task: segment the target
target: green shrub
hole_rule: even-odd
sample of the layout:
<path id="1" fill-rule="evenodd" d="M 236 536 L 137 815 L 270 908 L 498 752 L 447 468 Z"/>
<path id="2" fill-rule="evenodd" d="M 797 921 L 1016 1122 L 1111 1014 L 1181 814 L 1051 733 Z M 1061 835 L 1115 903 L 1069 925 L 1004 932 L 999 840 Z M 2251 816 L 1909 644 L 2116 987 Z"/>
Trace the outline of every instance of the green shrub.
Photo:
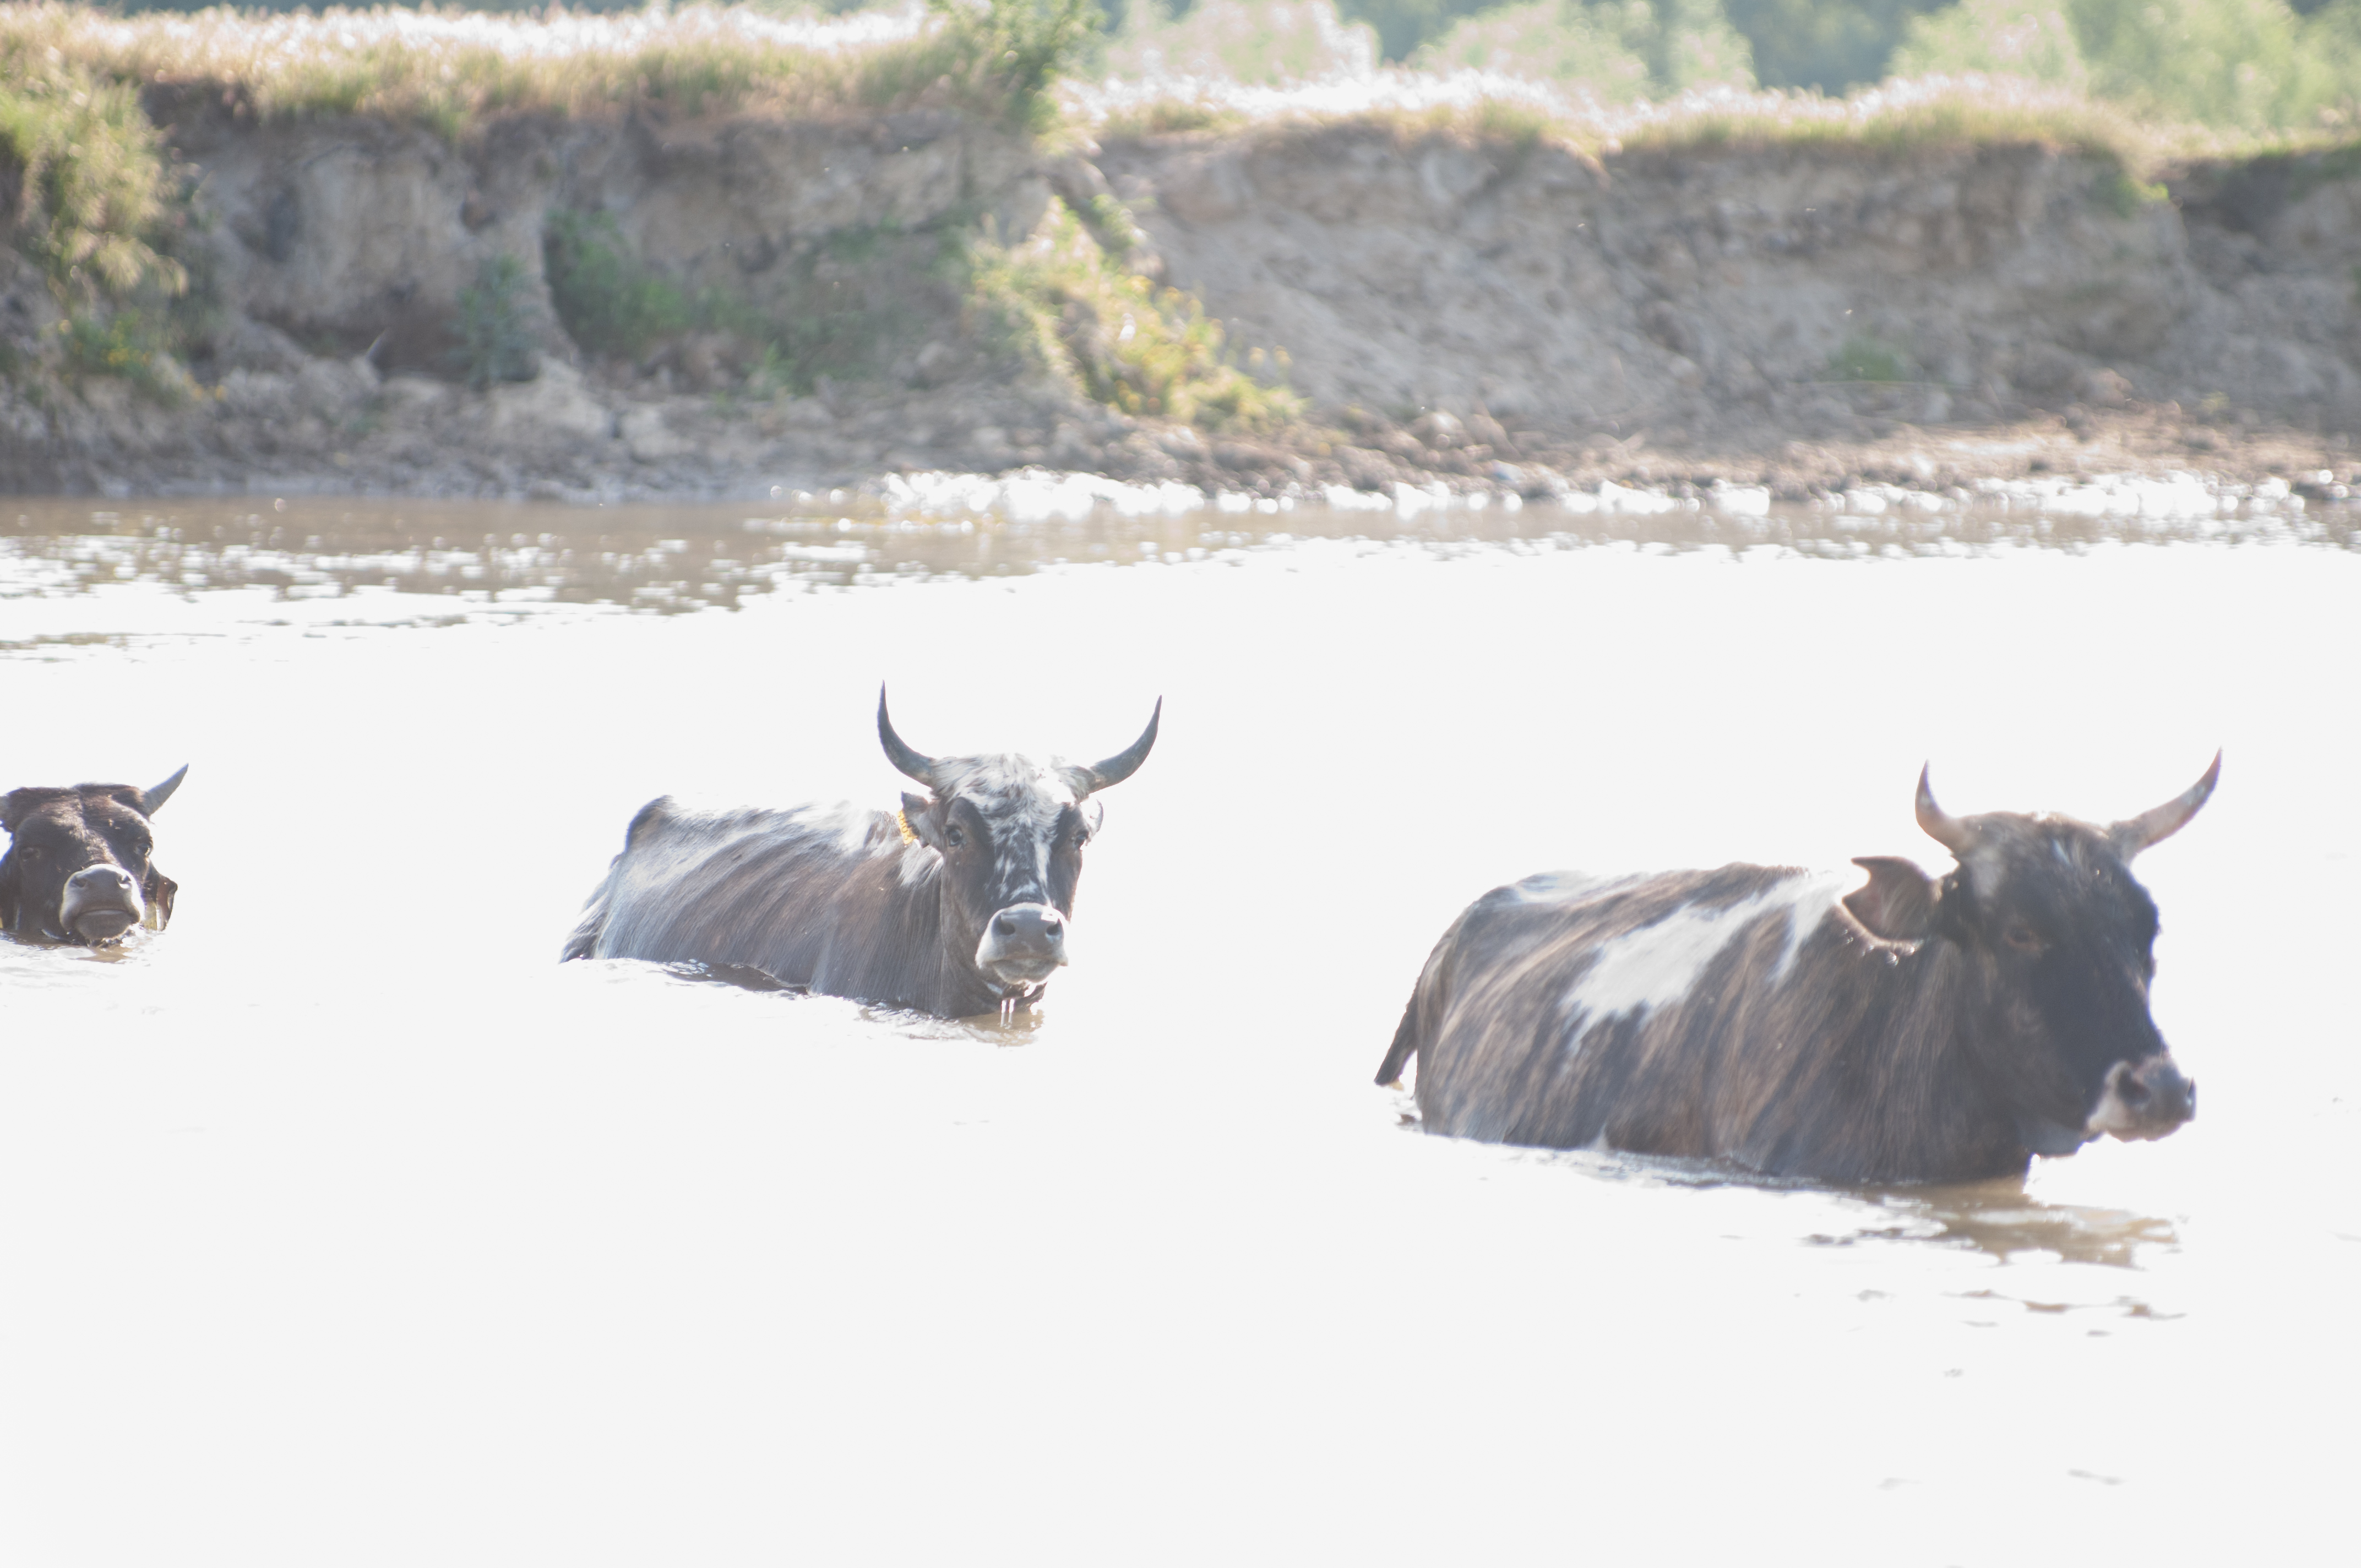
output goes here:
<path id="1" fill-rule="evenodd" d="M 1301 418 L 1303 400 L 1282 385 L 1269 384 L 1239 368 L 1224 350 L 1224 332 L 1191 296 L 1123 272 L 1070 210 L 1053 199 L 1049 214 L 1032 238 L 1013 248 L 976 240 L 959 258 L 973 322 L 998 348 L 1073 384 L 1095 400 L 1130 414 L 1167 418 L 1219 430 L 1266 431 Z M 1284 374 L 1285 356 L 1261 356 L 1255 355 L 1275 377 Z"/>
<path id="2" fill-rule="evenodd" d="M 1005 116 L 1013 126 L 1037 132 L 1048 129 L 1057 113 L 1045 90 L 1094 41 L 1102 15 L 1094 0 L 928 0 L 929 8 L 945 20 L 944 38 L 964 66 L 972 93 L 1005 103 Z"/>
<path id="3" fill-rule="evenodd" d="M 810 392 L 821 374 L 855 378 L 873 368 L 881 343 L 893 336 L 907 313 L 892 307 L 900 275 L 888 279 L 887 242 L 902 237 L 889 227 L 843 231 L 792 259 L 781 295 L 768 310 L 713 287 L 692 293 L 631 257 L 615 220 L 609 214 L 553 213 L 544 232 L 544 268 L 558 320 L 577 346 L 595 356 L 637 362 L 666 341 L 692 332 L 720 333 L 739 341 L 754 363 L 746 388 L 754 396 Z"/>
<path id="4" fill-rule="evenodd" d="M 592 354 L 637 359 L 657 341 L 697 325 L 696 307 L 679 286 L 649 271 L 625 254 L 619 229 L 611 214 L 561 211 L 552 214 L 544 233 L 544 271 L 558 318 L 577 345 Z"/>
<path id="5" fill-rule="evenodd" d="M 500 254 L 485 259 L 473 284 L 460 291 L 452 331 L 457 341 L 449 356 L 469 386 L 481 391 L 497 381 L 528 381 L 537 373 L 538 354 L 527 314 L 527 277 L 522 264 L 511 255 Z"/>

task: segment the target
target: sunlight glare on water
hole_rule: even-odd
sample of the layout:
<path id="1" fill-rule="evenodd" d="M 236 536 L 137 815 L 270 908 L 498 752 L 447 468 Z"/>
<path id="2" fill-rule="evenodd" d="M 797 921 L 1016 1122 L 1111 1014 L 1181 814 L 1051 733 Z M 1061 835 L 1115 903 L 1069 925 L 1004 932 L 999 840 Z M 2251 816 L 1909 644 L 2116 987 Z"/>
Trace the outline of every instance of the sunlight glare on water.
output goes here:
<path id="1" fill-rule="evenodd" d="M 299 501 L 49 511 L 0 545 L 0 659 L 11 722 L 6 784 L 190 776 L 159 821 L 159 863 L 182 885 L 173 927 L 111 954 L 0 944 L 0 1557 L 33 1564 L 932 1562 L 1008 1554 L 1070 1563 L 1761 1557 L 1927 1564 L 2062 1561 L 2101 1548 L 2177 1561 L 2314 1557 L 2349 1455 L 2300 1434 L 2361 1392 L 2343 1333 L 2361 1265 L 2343 820 L 2357 750 L 2342 700 L 2361 560 L 2297 539 L 2036 542 L 1957 518 L 1844 559 L 1810 540 L 1611 535 L 1543 508 L 1378 539 L 1367 518 L 1143 517 L 1043 533 L 985 520 L 642 515 Z M 2104 1146 L 1971 1190 L 1858 1193 L 1750 1184 L 1675 1164 L 1429 1140 L 1371 1078 L 1427 948 L 1467 900 L 1526 872 L 1943 855 L 1913 827 L 1909 791 L 1924 760 L 1947 808 L 2129 816 L 2185 788 L 2222 745 L 2224 784 L 2200 819 L 2138 865 L 2165 917 L 2154 1006 L 2204 1113 L 2163 1144 Z M 1107 793 L 1064 971 L 1037 1024 L 952 1023 L 722 985 L 642 963 L 555 963 L 559 943 L 643 800 L 896 802 L 871 720 L 884 678 L 902 732 L 924 751 L 1116 751 L 1165 697 L 1163 739 L 1137 777 Z"/>

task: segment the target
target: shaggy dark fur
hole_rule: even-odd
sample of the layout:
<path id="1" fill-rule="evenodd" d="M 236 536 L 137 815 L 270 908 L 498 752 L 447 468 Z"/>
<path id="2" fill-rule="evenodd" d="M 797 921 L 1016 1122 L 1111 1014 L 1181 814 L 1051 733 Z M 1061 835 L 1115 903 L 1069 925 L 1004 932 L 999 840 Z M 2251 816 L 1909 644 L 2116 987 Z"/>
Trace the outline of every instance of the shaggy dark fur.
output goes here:
<path id="1" fill-rule="evenodd" d="M 8 851 L 0 861 L 0 927 L 18 938 L 104 946 L 145 919 L 159 929 L 170 920 L 178 884 L 154 867 L 151 818 L 176 789 L 188 770 L 184 767 L 151 790 L 120 784 L 84 784 L 68 787 L 21 786 L 0 798 L 0 826 L 10 837 Z"/>
<path id="2" fill-rule="evenodd" d="M 1089 796 L 1129 776 L 1155 743 L 1161 710 L 1130 750 L 1093 766 L 1038 762 L 1013 754 L 934 760 L 909 750 L 893 731 L 881 696 L 879 728 L 888 758 L 932 792 L 904 795 L 901 815 L 916 841 L 906 842 L 895 814 L 848 806 L 696 812 L 663 796 L 643 807 L 561 956 L 695 961 L 758 971 L 789 986 L 953 1017 L 1038 1002 L 1049 971 L 1062 962 L 1063 918 L 1071 916 L 1085 844 L 1097 831 L 1102 810 Z"/>

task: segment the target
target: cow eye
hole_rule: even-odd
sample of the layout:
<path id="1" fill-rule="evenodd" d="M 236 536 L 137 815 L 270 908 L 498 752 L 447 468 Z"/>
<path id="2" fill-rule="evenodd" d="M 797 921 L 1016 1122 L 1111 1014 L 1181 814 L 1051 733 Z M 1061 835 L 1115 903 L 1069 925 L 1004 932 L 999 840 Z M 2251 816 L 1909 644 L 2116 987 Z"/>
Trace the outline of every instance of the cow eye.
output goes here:
<path id="1" fill-rule="evenodd" d="M 950 826 L 946 830 L 945 836 L 948 846 L 954 848 L 962 847 L 965 841 L 965 837 L 962 829 L 956 826 Z"/>
<path id="2" fill-rule="evenodd" d="M 2027 924 L 2022 921 L 2010 922 L 2004 931 L 2004 939 L 2009 947 L 2024 953 L 2039 953 L 2047 945 L 2038 934 Z"/>

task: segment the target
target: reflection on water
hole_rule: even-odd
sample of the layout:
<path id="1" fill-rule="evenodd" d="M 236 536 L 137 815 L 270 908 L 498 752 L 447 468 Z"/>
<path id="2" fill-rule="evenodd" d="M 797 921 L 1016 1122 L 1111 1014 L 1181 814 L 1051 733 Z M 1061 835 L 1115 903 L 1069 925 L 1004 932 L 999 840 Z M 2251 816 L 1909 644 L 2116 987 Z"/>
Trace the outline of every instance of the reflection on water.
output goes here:
<path id="1" fill-rule="evenodd" d="M 1859 1229 L 1838 1234 L 1816 1234 L 1807 1239 L 1812 1245 L 1842 1246 L 1876 1239 L 1949 1245 L 1984 1253 L 2004 1263 L 2026 1256 L 2127 1268 L 2141 1266 L 2150 1248 L 2177 1246 L 2180 1237 L 2169 1220 L 2102 1207 L 2044 1202 L 2026 1194 L 2021 1177 L 1956 1187 L 1890 1190 L 1856 1194 L 1865 1208 Z"/>
<path id="2" fill-rule="evenodd" d="M 1766 488 L 1599 489 L 1560 496 L 1336 495 L 1259 501 L 1080 480 L 1025 482 L 935 475 L 932 485 L 899 481 L 885 494 L 796 495 L 772 513 L 719 505 L 575 508 L 549 503 L 483 504 L 309 498 L 149 503 L 17 500 L 0 510 L 0 597 L 83 593 L 111 584 L 144 584 L 184 593 L 264 587 L 281 599 L 340 598 L 387 591 L 515 610 L 542 603 L 615 606 L 656 615 L 729 608 L 785 587 L 839 587 L 946 576 L 1007 577 L 1070 563 L 1179 564 L 1320 537 L 1550 549 L 1619 543 L 1676 550 L 1776 548 L 1831 559 L 1938 555 L 2009 544 L 2072 550 L 2121 540 L 2302 540 L 2350 547 L 2361 516 L 2342 485 L 2210 487 L 2195 479 L 2025 483 L 1942 494 L 1873 485 L 1800 502 L 1775 502 Z M 44 647 L 105 635 L 42 636 Z"/>
<path id="3" fill-rule="evenodd" d="M 1982 1253 L 2004 1263 L 2024 1257 L 2135 1269 L 2146 1261 L 2149 1249 L 2178 1245 L 2180 1238 L 2170 1220 L 2096 1206 L 2046 1201 L 2028 1194 L 2022 1176 L 1960 1185 L 1829 1190 L 1806 1179 L 1765 1177 L 1720 1161 L 1590 1150 L 1514 1152 L 1510 1158 L 1572 1169 L 1610 1182 L 1691 1189 L 1728 1188 L 1810 1193 L 1834 1200 L 1833 1209 L 1817 1211 L 1823 1223 L 1832 1212 L 1854 1223 L 1839 1227 L 1820 1226 L 1799 1238 L 1812 1247 L 1849 1247 L 1875 1243 L 1942 1245 Z M 1417 1131 L 1418 1117 L 1413 1098 L 1405 1091 L 1393 1097 L 1403 1129 Z"/>

